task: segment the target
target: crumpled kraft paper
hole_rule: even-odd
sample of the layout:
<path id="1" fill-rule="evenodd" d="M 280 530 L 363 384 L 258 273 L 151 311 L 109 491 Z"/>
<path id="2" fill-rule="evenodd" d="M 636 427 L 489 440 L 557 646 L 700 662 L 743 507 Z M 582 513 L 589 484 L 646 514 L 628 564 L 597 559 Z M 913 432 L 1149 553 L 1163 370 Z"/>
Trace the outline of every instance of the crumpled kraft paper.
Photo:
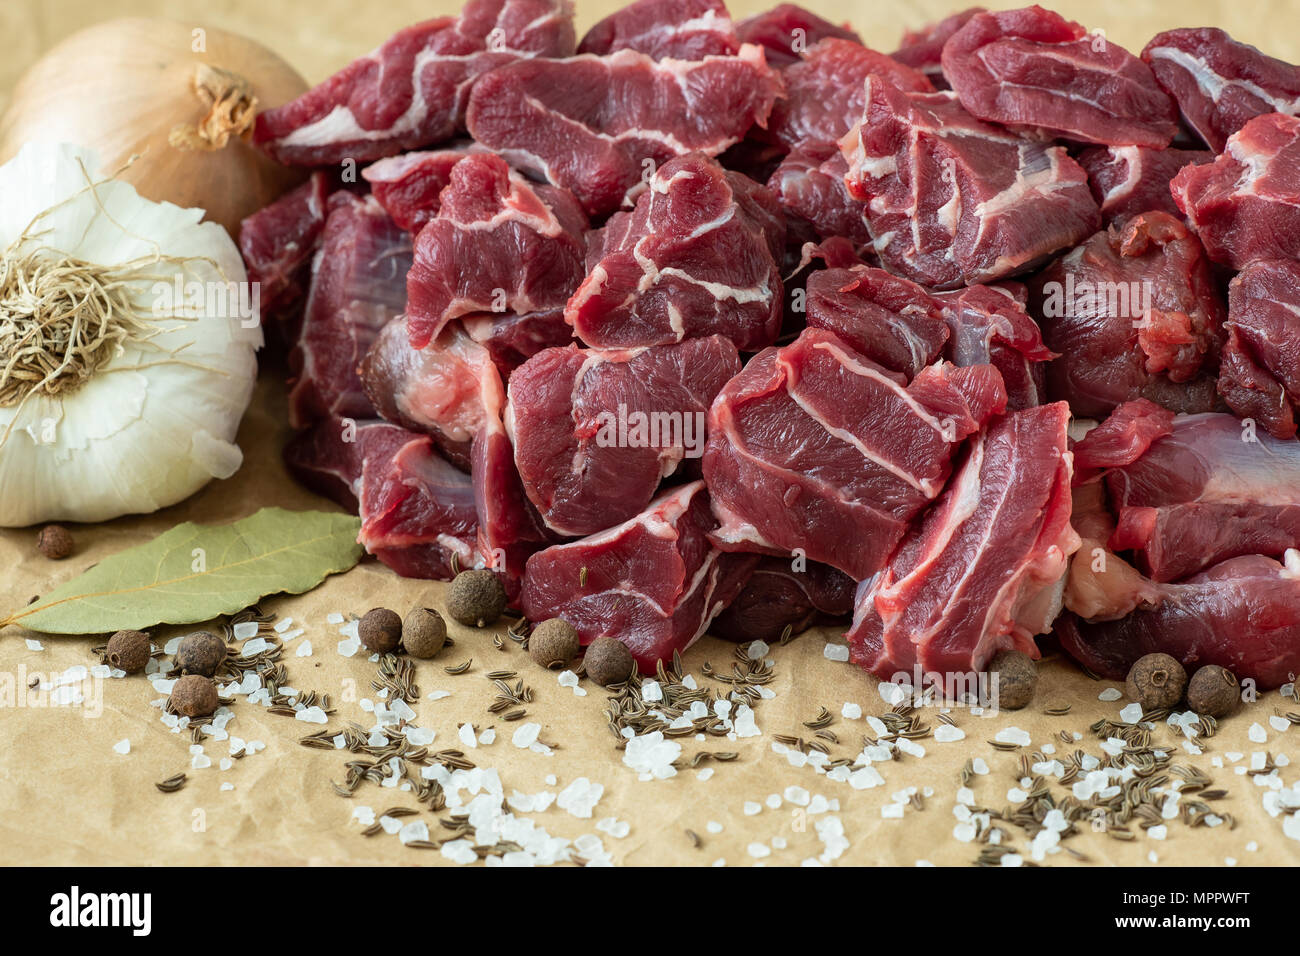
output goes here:
<path id="1" fill-rule="evenodd" d="M 773 735 L 813 736 L 805 726 L 823 706 L 835 715 L 833 755 L 856 757 L 868 724 L 840 716 L 844 703 L 857 703 L 866 715 L 886 712 L 874 678 L 823 655 L 835 631 L 813 631 L 773 651 L 775 696 L 755 709 L 761 735 L 738 740 L 682 738 L 686 762 L 699 749 L 740 753 L 731 764 L 706 761 L 667 780 L 642 781 L 622 761 L 605 719 L 606 693 L 586 681 L 580 698 L 508 641 L 498 651 L 487 632 L 451 624 L 457 646 L 418 666 L 418 725 L 436 730 L 434 749 L 457 747 L 460 723 L 497 727 L 497 741 L 466 752 L 474 764 L 497 769 L 507 793 L 557 792 L 583 776 L 605 788 L 589 820 L 556 807 L 526 815 L 557 837 L 597 834 L 616 863 L 645 865 L 796 864 L 826 852 L 817 824 L 836 816 L 849 844 L 835 864 L 969 865 L 981 848 L 954 838 L 957 778 L 968 757 L 983 757 L 991 771 L 971 782 L 977 804 L 1004 808 L 1018 782 L 1018 754 L 997 752 L 986 742 L 1012 726 L 1065 754 L 1059 731 L 1078 731 L 1087 753 L 1101 752 L 1087 727 L 1102 716 L 1114 719 L 1125 701 L 1102 702 L 1097 695 L 1114 683 L 1093 681 L 1060 655 L 1044 660 L 1036 699 L 1026 710 L 979 717 L 959 707 L 950 715 L 966 737 L 956 742 L 919 741 L 926 753 L 876 765 L 886 783 L 859 791 L 773 753 Z M 214 766 L 191 770 L 190 738 L 162 725 L 151 685 L 140 676 L 85 684 L 88 707 L 0 706 L 0 864 L 446 864 L 439 852 L 408 849 L 388 833 L 364 838 L 351 810 L 414 804 L 411 795 L 366 784 L 349 800 L 335 795 L 329 783 L 342 779 L 346 753 L 306 749 L 297 740 L 322 728 L 239 702 L 229 733 L 267 746 L 220 771 L 229 744 L 210 740 L 204 747 Z M 405 24 L 452 10 L 451 2 L 317 0 L 269 4 L 238 0 L 222 5 L 156 0 L 32 0 L 0 6 L 0 28 L 9 55 L 0 63 L 0 106 L 21 70 L 54 41 L 92 20 L 119 15 L 166 15 L 244 32 L 275 47 L 315 82 Z M 1092 862 L 1136 865 L 1297 864 L 1300 846 L 1263 807 L 1264 789 L 1243 771 L 1255 753 L 1294 754 L 1300 729 L 1278 732 L 1268 718 L 1300 707 L 1273 692 L 1222 724 L 1201 757 L 1184 753 L 1172 731 L 1162 726 L 1155 737 L 1175 752 L 1174 762 L 1200 767 L 1230 794 L 1216 806 L 1236 819 L 1236 827 L 1190 828 L 1169 820 L 1167 838 L 1121 842 L 1087 829 L 1067 842 Z M 0 610 L 8 612 L 118 550 L 144 541 L 181 521 L 228 522 L 270 504 L 293 508 L 333 507 L 292 483 L 278 457 L 286 435 L 284 387 L 266 371 L 240 436 L 247 462 L 237 475 L 160 514 L 74 528 L 79 550 L 65 562 L 51 562 L 35 552 L 35 530 L 0 531 Z M 263 606 L 307 629 L 284 654 L 293 687 L 331 693 L 338 711 L 328 726 L 372 722 L 359 701 L 371 696 L 376 667 L 362 656 L 342 658 L 330 613 L 361 613 L 373 606 L 440 605 L 443 584 L 401 579 L 371 559 L 304 596 L 271 598 Z M 1283 2 L 1251 4 L 1141 0 L 1072 0 L 1053 5 L 1136 50 L 1156 31 L 1179 25 L 1217 25 L 1282 57 L 1300 59 L 1300 12 Z M 0 634 L 0 680 L 16 684 L 91 663 L 95 639 L 33 635 L 10 628 Z M 901 33 L 960 6 L 939 0 L 863 5 L 845 0 L 815 0 L 808 5 L 833 20 L 851 20 L 870 44 L 892 50 Z M 495 691 L 485 672 L 513 669 L 536 693 L 525 720 L 538 722 L 551 757 L 512 746 L 516 724 L 502 723 L 486 711 Z M 685 666 L 707 687 L 701 664 L 729 672 L 734 645 L 706 637 L 685 655 Z M 907 808 L 900 820 L 881 815 L 896 793 L 914 786 L 926 794 L 923 809 Z M 579 0 L 580 27 L 616 8 L 609 0 Z M 838 801 L 838 810 L 809 815 L 802 791 Z M 164 795 L 152 785 L 181 771 L 191 776 L 184 790 Z M 622 839 L 595 828 L 608 816 L 631 825 Z M 736 0 L 730 7 L 738 18 L 763 7 L 753 0 Z M 443 670 L 472 656 L 473 668 L 459 677 Z M 1051 865 L 1085 865 L 1063 853 L 1045 859 Z M 1279 771 L 1289 787 L 1300 779 L 1300 766 Z M 1013 829 L 1014 848 L 1028 857 L 1028 841 Z M 936 708 L 919 712 L 931 728 L 940 726 Z M 1066 716 L 1046 716 L 1044 708 L 1071 705 Z M 313 656 L 294 656 L 310 640 Z M 1250 739 L 1257 723 L 1267 742 Z M 183 629 L 160 629 L 163 641 Z M 425 813 L 435 840 L 440 827 Z"/>

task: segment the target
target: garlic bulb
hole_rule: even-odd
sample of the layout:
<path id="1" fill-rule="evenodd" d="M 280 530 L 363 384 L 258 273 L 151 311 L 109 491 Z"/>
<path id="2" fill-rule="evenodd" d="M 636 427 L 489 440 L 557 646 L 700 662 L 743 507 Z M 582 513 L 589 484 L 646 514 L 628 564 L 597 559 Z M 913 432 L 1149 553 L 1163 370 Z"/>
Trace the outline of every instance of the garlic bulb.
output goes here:
<path id="1" fill-rule="evenodd" d="M 94 153 L 76 146 L 30 143 L 0 169 L 0 526 L 20 526 L 52 520 L 99 521 L 130 513 L 152 512 L 188 497 L 213 477 L 230 477 L 243 459 L 234 439 L 257 377 L 255 353 L 262 343 L 256 299 L 233 241 L 219 224 L 200 222 L 204 211 L 145 200 L 126 182 L 91 178 L 100 165 Z"/>

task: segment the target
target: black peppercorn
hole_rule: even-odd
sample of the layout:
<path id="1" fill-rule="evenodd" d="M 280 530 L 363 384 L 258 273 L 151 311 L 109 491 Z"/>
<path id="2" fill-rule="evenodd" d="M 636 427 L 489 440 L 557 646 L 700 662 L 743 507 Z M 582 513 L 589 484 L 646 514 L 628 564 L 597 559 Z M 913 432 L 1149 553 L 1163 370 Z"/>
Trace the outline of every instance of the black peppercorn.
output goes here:
<path id="1" fill-rule="evenodd" d="M 1154 653 L 1139 658 L 1132 666 L 1127 677 L 1127 691 L 1130 698 L 1140 703 L 1144 711 L 1167 709 L 1177 706 L 1182 699 L 1187 685 L 1187 674 L 1180 662 L 1168 654 Z"/>
<path id="2" fill-rule="evenodd" d="M 382 654 L 395 650 L 402 638 L 402 620 L 396 613 L 386 608 L 374 608 L 367 612 L 359 621 L 358 634 L 361 643 L 370 651 Z"/>
<path id="3" fill-rule="evenodd" d="M 185 674 L 194 674 L 206 677 L 212 677 L 226 658 L 227 654 L 227 647 L 224 641 L 216 635 L 206 631 L 197 631 L 185 636 L 181 641 L 174 656 L 175 667 Z"/>
<path id="4" fill-rule="evenodd" d="M 566 664 L 576 656 L 580 649 L 580 638 L 573 626 L 568 622 L 560 618 L 553 618 L 540 623 L 529 635 L 528 650 L 534 661 L 544 667 L 553 667 Z"/>
<path id="5" fill-rule="evenodd" d="M 219 701 L 216 686 L 212 680 L 200 675 L 188 675 L 178 678 L 173 686 L 170 698 L 172 709 L 180 715 L 192 718 L 210 716 L 216 711 Z"/>
<path id="6" fill-rule="evenodd" d="M 37 546 L 39 551 L 46 557 L 53 560 L 61 560 L 70 556 L 74 550 L 74 540 L 70 532 L 62 526 L 51 524 L 41 529 L 38 536 Z"/>
<path id="7" fill-rule="evenodd" d="M 486 569 L 462 571 L 452 582 L 447 595 L 447 609 L 452 618 L 463 625 L 482 627 L 497 620 L 506 607 L 507 597 L 504 587 L 496 574 Z"/>
<path id="8" fill-rule="evenodd" d="M 601 637 L 596 639 L 588 646 L 584 659 L 585 674 L 591 679 L 602 686 L 608 686 L 625 681 L 631 677 L 635 667 L 635 662 L 628 648 L 616 639 L 609 637 Z"/>
<path id="9" fill-rule="evenodd" d="M 447 634 L 445 621 L 436 610 L 418 607 L 409 612 L 403 623 L 402 630 L 402 645 L 409 655 L 423 659 L 430 659 L 440 652 L 445 645 Z"/>
<path id="10" fill-rule="evenodd" d="M 1016 710 L 1025 707 L 1033 698 L 1038 675 L 1035 663 L 1026 653 L 1012 650 L 1001 650 L 988 663 L 988 670 L 992 679 L 992 703 L 999 709 Z"/>
<path id="11" fill-rule="evenodd" d="M 1198 714 L 1216 718 L 1226 716 L 1233 712 L 1241 702 L 1241 690 L 1238 680 L 1232 672 L 1218 665 L 1204 665 L 1195 671 L 1188 683 L 1186 696 L 1188 707 Z"/>
<path id="12" fill-rule="evenodd" d="M 115 633 L 108 642 L 105 654 L 105 660 L 110 666 L 128 673 L 136 673 L 144 670 L 151 656 L 152 650 L 149 636 L 143 632 L 132 630 L 122 630 Z"/>

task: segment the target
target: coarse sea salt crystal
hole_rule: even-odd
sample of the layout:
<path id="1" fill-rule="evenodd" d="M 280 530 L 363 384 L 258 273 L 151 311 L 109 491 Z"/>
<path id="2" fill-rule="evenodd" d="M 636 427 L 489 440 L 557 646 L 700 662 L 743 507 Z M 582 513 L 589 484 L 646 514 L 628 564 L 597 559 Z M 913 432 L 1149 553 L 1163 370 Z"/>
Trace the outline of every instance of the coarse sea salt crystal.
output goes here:
<path id="1" fill-rule="evenodd" d="M 846 719 L 854 720 L 862 718 L 862 708 L 858 703 L 847 702 L 843 704 L 841 711 L 841 716 Z"/>
<path id="2" fill-rule="evenodd" d="M 113 750 L 117 753 L 123 755 L 129 754 L 131 749 L 130 739 L 125 738 L 113 745 Z"/>
<path id="3" fill-rule="evenodd" d="M 908 738 L 900 738 L 895 742 L 899 751 L 906 754 L 920 758 L 925 756 L 926 752 L 924 746 Z"/>
<path id="4" fill-rule="evenodd" d="M 600 783 L 592 783 L 587 777 L 578 777 L 558 794 L 556 805 L 575 817 L 583 819 L 591 818 L 593 809 L 603 794 L 605 788 Z"/>
<path id="5" fill-rule="evenodd" d="M 1140 703 L 1132 702 L 1120 710 L 1119 716 L 1125 723 L 1134 724 L 1141 720 L 1143 712 Z"/>
<path id="6" fill-rule="evenodd" d="M 901 685 L 890 682 L 882 682 L 877 685 L 877 691 L 882 700 L 887 704 L 891 706 L 896 706 L 906 700 L 909 695 L 909 690 Z"/>
<path id="7" fill-rule="evenodd" d="M 416 841 L 429 841 L 429 831 L 427 823 L 421 819 L 403 825 L 398 832 L 398 838 L 403 845 Z"/>
<path id="8" fill-rule="evenodd" d="M 640 780 L 665 779 L 676 775 L 676 768 L 671 765 L 681 756 L 682 748 L 677 741 L 665 738 L 661 731 L 654 731 L 650 733 L 629 738 L 624 750 L 623 764 L 638 772 Z"/>
<path id="9" fill-rule="evenodd" d="M 1250 727 L 1248 731 L 1248 739 L 1256 743 L 1263 743 L 1267 742 L 1267 732 L 1264 727 L 1255 721 Z"/>
<path id="10" fill-rule="evenodd" d="M 451 692 L 444 690 L 435 690 L 427 694 L 425 698 L 426 700 L 435 701 L 451 696 Z"/>
<path id="11" fill-rule="evenodd" d="M 458 736 L 462 744 L 472 749 L 477 747 L 478 745 L 476 732 L 472 724 L 467 723 L 459 725 Z"/>
<path id="12" fill-rule="evenodd" d="M 44 647 L 40 640 L 27 638 L 25 642 L 28 650 L 33 651 L 43 651 Z"/>
<path id="13" fill-rule="evenodd" d="M 246 621 L 235 624 L 232 629 L 234 638 L 238 640 L 248 640 L 256 637 L 261 626 L 255 621 Z"/>
<path id="14" fill-rule="evenodd" d="M 721 833 L 723 830 L 723 826 L 721 823 L 714 821 L 710 821 L 706 824 L 705 828 L 708 833 L 713 834 Z"/>
<path id="15" fill-rule="evenodd" d="M 977 757 L 972 760 L 972 770 L 978 775 L 987 775 L 989 772 L 989 767 L 983 758 Z"/>
<path id="16" fill-rule="evenodd" d="M 197 754 L 192 757 L 191 766 L 194 769 L 204 769 L 210 767 L 212 764 L 211 758 L 203 754 Z"/>
<path id="17" fill-rule="evenodd" d="M 512 736 L 512 743 L 516 748 L 527 749 L 540 737 L 541 725 L 534 722 L 528 722 L 516 729 Z"/>
<path id="18" fill-rule="evenodd" d="M 941 743 L 954 742 L 964 739 L 966 735 L 965 732 L 958 727 L 946 724 L 942 724 L 934 730 L 933 736 L 936 741 Z"/>
<path id="19" fill-rule="evenodd" d="M 1099 701 L 1110 702 L 1121 699 L 1123 695 L 1119 689 L 1113 687 L 1109 687 L 1102 690 L 1098 696 Z"/>
<path id="20" fill-rule="evenodd" d="M 887 819 L 899 819 L 904 818 L 905 804 L 899 803 L 890 803 L 881 806 L 881 817 Z"/>
<path id="21" fill-rule="evenodd" d="M 493 744 L 496 738 L 496 732 L 494 728 L 489 727 L 480 733 L 478 740 L 480 744 L 485 746 Z"/>
<path id="22" fill-rule="evenodd" d="M 811 794 L 805 788 L 797 786 L 789 786 L 783 791 L 783 796 L 786 801 L 796 806 L 807 807 L 811 800 Z"/>
<path id="23" fill-rule="evenodd" d="M 759 859 L 765 858 L 771 855 L 771 848 L 765 844 L 757 842 L 753 842 L 748 845 L 747 850 L 748 854 L 752 857 Z"/>
<path id="24" fill-rule="evenodd" d="M 595 824 L 596 829 L 618 839 L 622 839 L 628 836 L 630 832 L 630 824 L 626 821 L 620 821 L 616 817 L 610 816 L 602 819 Z"/>
<path id="25" fill-rule="evenodd" d="M 847 662 L 849 659 L 849 649 L 846 645 L 827 642 L 824 647 L 823 652 L 825 659 L 838 662 Z"/>
<path id="26" fill-rule="evenodd" d="M 328 716 L 320 706 L 312 706 L 299 711 L 295 715 L 295 719 L 305 722 L 320 724 L 328 723 Z"/>
<path id="27" fill-rule="evenodd" d="M 709 780 L 714 774 L 714 768 L 708 767 L 697 769 L 696 774 L 697 780 L 701 781 L 701 782 Z"/>
<path id="28" fill-rule="evenodd" d="M 412 745 L 418 747 L 427 746 L 433 743 L 436 737 L 436 731 L 432 729 L 409 726 L 406 730 L 406 739 Z"/>
<path id="29" fill-rule="evenodd" d="M 361 646 L 359 638 L 348 638 L 337 643 L 337 650 L 339 655 L 346 657 L 352 657 L 356 655 Z"/>
<path id="30" fill-rule="evenodd" d="M 1017 727 L 1013 726 L 999 731 L 995 734 L 994 740 L 998 742 L 1025 746 L 1029 745 L 1031 741 L 1030 735 L 1025 731 Z"/>
<path id="31" fill-rule="evenodd" d="M 762 810 L 762 806 L 760 803 L 753 801 L 746 801 L 743 805 L 743 813 L 747 816 L 758 815 Z"/>
<path id="32" fill-rule="evenodd" d="M 1276 731 L 1281 732 L 1285 732 L 1291 726 L 1291 722 L 1287 718 L 1273 714 L 1269 719 L 1270 726 Z"/>
<path id="33" fill-rule="evenodd" d="M 327 615 L 327 623 L 334 625 L 338 625 L 343 623 L 345 619 L 341 613 L 337 612 L 332 612 Z"/>
<path id="34" fill-rule="evenodd" d="M 753 640 L 748 647 L 746 653 L 749 660 L 754 661 L 763 659 L 770 652 L 770 646 L 765 642 L 761 640 Z"/>
<path id="35" fill-rule="evenodd" d="M 471 841 L 462 839 L 448 842 L 443 844 L 440 851 L 443 857 L 457 864 L 466 865 L 476 862 L 478 857 L 473 848 L 475 844 Z"/>
<path id="36" fill-rule="evenodd" d="M 296 651 L 296 657 L 309 657 L 313 655 L 313 647 L 310 640 L 304 640 L 298 647 Z"/>

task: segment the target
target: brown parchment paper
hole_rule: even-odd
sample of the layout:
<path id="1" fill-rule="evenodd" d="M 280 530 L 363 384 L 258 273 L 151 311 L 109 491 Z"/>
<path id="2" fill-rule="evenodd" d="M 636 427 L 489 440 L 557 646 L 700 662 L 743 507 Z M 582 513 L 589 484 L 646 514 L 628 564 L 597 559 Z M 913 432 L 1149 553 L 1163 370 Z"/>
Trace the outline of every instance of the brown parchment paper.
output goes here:
<path id="1" fill-rule="evenodd" d="M 588 683 L 581 699 L 510 643 L 497 651 L 488 633 L 451 626 L 458 646 L 418 666 L 418 725 L 436 730 L 435 749 L 458 746 L 457 726 L 497 727 L 498 741 L 467 753 L 477 765 L 497 768 L 507 792 L 558 791 L 583 775 L 605 789 L 591 819 L 578 819 L 557 807 L 527 815 L 552 834 L 571 839 L 596 832 L 617 863 L 640 865 L 752 864 L 751 843 L 767 845 L 766 865 L 796 864 L 823 851 L 814 823 L 838 816 L 850 845 L 836 864 L 969 864 L 980 848 L 954 840 L 956 779 L 967 757 L 983 757 L 992 772 L 972 782 L 978 804 L 1001 808 L 1016 781 L 1017 754 L 997 752 L 985 742 L 1012 725 L 1063 754 L 1060 730 L 1083 732 L 1085 750 L 1099 752 L 1086 727 L 1124 705 L 1097 699 L 1110 682 L 1096 683 L 1057 655 L 1043 661 L 1037 698 L 1027 710 L 981 718 L 958 708 L 951 715 L 967 737 L 951 744 L 922 739 L 926 755 L 878 765 L 886 785 L 858 791 L 772 753 L 773 734 L 812 736 L 803 725 L 823 706 L 835 714 L 836 756 L 856 756 L 867 723 L 838 716 L 845 702 L 859 703 L 866 715 L 885 712 L 874 678 L 822 656 L 830 631 L 814 631 L 773 652 L 776 696 L 755 711 L 761 736 L 738 740 L 682 741 L 686 757 L 701 749 L 738 751 L 741 757 L 702 780 L 692 769 L 666 780 L 643 782 L 622 762 L 604 718 L 605 693 Z M 350 800 L 333 794 L 329 781 L 342 779 L 345 754 L 301 748 L 298 738 L 322 729 L 239 702 L 229 732 L 267 746 L 223 772 L 215 765 L 229 747 L 214 740 L 205 745 L 214 767 L 192 771 L 189 736 L 173 734 L 160 721 L 151 684 L 138 677 L 85 685 L 90 708 L 0 707 L 0 862 L 11 864 L 446 864 L 440 853 L 406 848 L 388 834 L 363 839 L 351 808 L 414 804 L 411 796 L 366 785 Z M 275 47 L 313 83 L 410 22 L 453 10 L 451 0 L 304 0 L 297 2 L 166 0 L 12 0 L 0 6 L 0 108 L 21 70 L 58 39 L 91 22 L 121 15 L 165 15 L 242 32 Z M 294 485 L 280 463 L 286 393 L 274 371 L 265 371 L 240 435 L 247 462 L 237 475 L 160 514 L 74 528 L 78 553 L 61 563 L 46 560 L 34 550 L 35 530 L 0 531 L 0 611 L 10 611 L 103 558 L 185 521 L 227 522 L 271 504 L 292 508 L 333 507 Z M 1237 771 L 1257 752 L 1292 755 L 1300 730 L 1277 732 L 1268 717 L 1300 707 L 1272 692 L 1222 725 L 1201 757 L 1178 753 L 1174 761 L 1202 768 L 1231 793 L 1219 806 L 1236 818 L 1237 828 L 1195 829 L 1171 820 L 1167 839 L 1124 843 L 1087 831 L 1068 842 L 1097 864 L 1159 865 L 1300 863 L 1300 847 L 1262 807 L 1264 789 Z M 402 579 L 369 559 L 304 596 L 271 598 L 263 606 L 307 629 L 285 653 L 293 687 L 331 693 L 338 709 L 330 728 L 351 720 L 371 725 L 358 700 L 371 695 L 375 664 L 337 654 L 338 633 L 326 615 L 440 602 L 444 585 Z M 1063 0 L 1052 5 L 1136 51 L 1158 30 L 1181 25 L 1216 25 L 1281 57 L 1300 60 L 1300 9 L 1286 2 Z M 12 629 L 0 633 L 0 679 L 18 682 L 92 663 L 93 638 L 38 636 Z M 948 0 L 897 3 L 809 0 L 807 4 L 833 20 L 850 20 L 870 44 L 892 50 L 902 32 L 959 7 Z M 486 712 L 494 691 L 483 675 L 494 668 L 514 668 L 536 693 L 527 713 L 556 752 L 546 757 L 511 746 L 512 729 Z M 794 786 L 839 802 L 837 812 L 807 818 L 790 801 L 750 816 L 743 807 Z M 705 660 L 728 672 L 733 645 L 706 637 L 684 656 L 696 678 Z M 899 789 L 933 788 L 923 810 L 908 809 L 902 819 L 883 819 L 881 809 Z M 613 0 L 579 0 L 581 28 L 615 8 Z M 184 790 L 164 796 L 152 784 L 183 770 L 191 776 Z M 624 839 L 594 830 L 596 821 L 612 816 L 631 825 Z M 449 677 L 442 668 L 474 656 L 470 673 Z M 730 3 L 737 18 L 765 6 L 756 0 Z M 1066 717 L 1045 716 L 1043 708 L 1070 703 Z M 1267 730 L 1266 744 L 1247 738 L 1256 722 Z M 1155 739 L 1178 749 L 1174 735 L 1162 726 Z M 1083 865 L 1061 853 L 1046 860 L 1050 865 Z M 293 656 L 301 641 L 312 641 L 312 657 Z M 1287 767 L 1280 774 L 1292 786 L 1300 772 Z M 112 750 L 124 738 L 131 742 L 127 756 Z M 685 830 L 700 834 L 703 846 L 695 849 Z M 426 699 L 435 689 L 452 693 L 439 701 Z M 29 637 L 39 637 L 44 650 L 28 649 Z M 938 727 L 937 710 L 921 716 Z"/>

